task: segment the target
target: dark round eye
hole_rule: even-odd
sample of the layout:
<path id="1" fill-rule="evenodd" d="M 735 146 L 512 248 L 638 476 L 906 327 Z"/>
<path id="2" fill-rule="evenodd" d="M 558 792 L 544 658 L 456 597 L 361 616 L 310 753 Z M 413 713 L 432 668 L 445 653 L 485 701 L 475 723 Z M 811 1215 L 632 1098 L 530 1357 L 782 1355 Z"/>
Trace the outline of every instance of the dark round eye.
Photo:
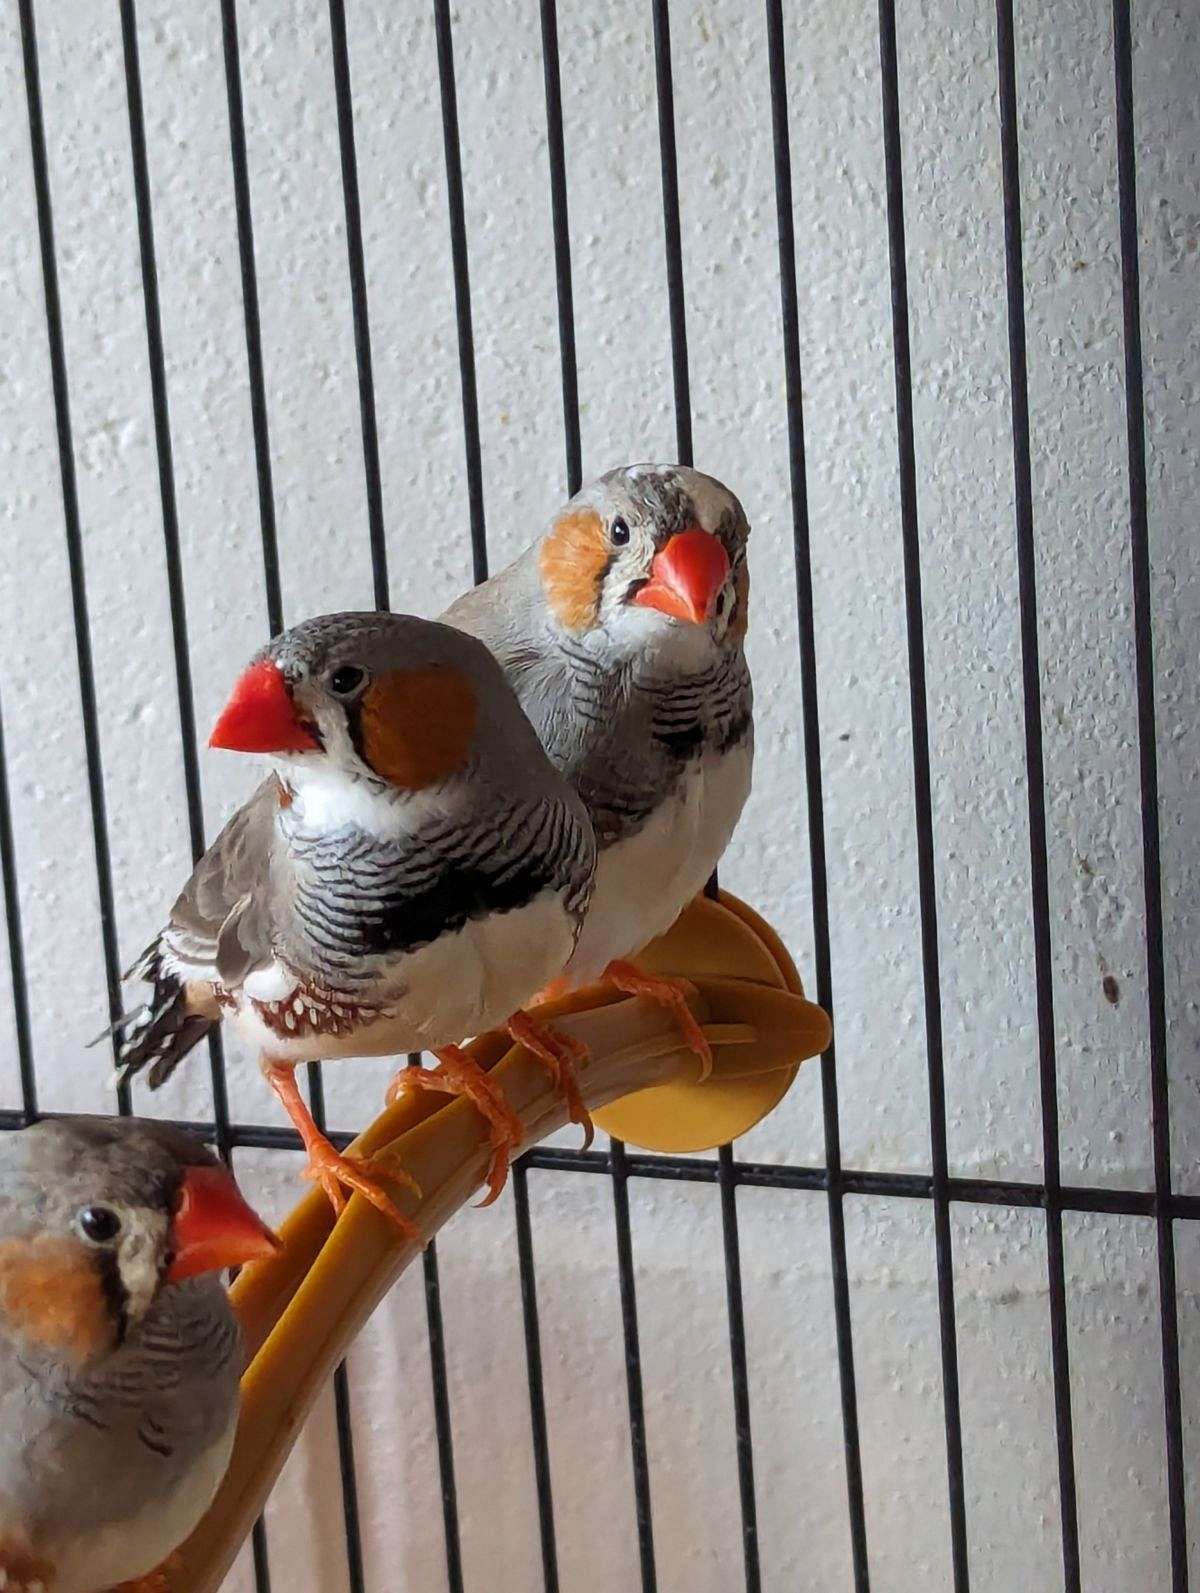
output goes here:
<path id="1" fill-rule="evenodd" d="M 630 530 L 626 522 L 618 517 L 612 524 L 610 531 L 610 540 L 614 546 L 623 546 L 629 543 L 630 537 Z"/>
<path id="2" fill-rule="evenodd" d="M 91 1242 L 98 1244 L 106 1244 L 115 1239 L 121 1230 L 121 1220 L 117 1213 L 107 1206 L 99 1205 L 92 1205 L 82 1209 L 77 1216 L 77 1225 L 82 1235 Z"/>
<path id="3" fill-rule="evenodd" d="M 338 696 L 347 697 L 353 695 L 362 684 L 365 678 L 365 671 L 358 666 L 344 665 L 334 670 L 329 678 L 330 689 Z"/>

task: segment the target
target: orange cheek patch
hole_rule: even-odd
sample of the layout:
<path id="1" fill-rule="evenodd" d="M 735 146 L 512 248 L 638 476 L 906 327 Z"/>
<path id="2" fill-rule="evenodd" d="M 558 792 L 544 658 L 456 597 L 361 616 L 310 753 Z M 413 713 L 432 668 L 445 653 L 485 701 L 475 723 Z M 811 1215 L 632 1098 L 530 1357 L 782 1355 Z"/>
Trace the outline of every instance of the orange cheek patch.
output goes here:
<path id="1" fill-rule="evenodd" d="M 450 666 L 435 666 L 422 669 L 390 671 L 379 676 L 363 696 L 360 717 L 363 756 L 375 773 L 402 789 L 419 790 L 461 769 L 468 757 L 478 717 L 478 704 L 473 684 L 464 674 Z"/>
<path id="2" fill-rule="evenodd" d="M 97 1268 L 82 1245 L 70 1239 L 38 1238 L 8 1241 L 0 1245 L 0 1312 L 26 1340 L 82 1363 L 114 1347 L 118 1334 Z"/>
<path id="3" fill-rule="evenodd" d="M 548 604 L 560 624 L 573 631 L 587 630 L 597 622 L 601 581 L 609 558 L 609 543 L 602 520 L 594 510 L 581 510 L 561 517 L 544 539 L 539 553 L 539 569 Z"/>

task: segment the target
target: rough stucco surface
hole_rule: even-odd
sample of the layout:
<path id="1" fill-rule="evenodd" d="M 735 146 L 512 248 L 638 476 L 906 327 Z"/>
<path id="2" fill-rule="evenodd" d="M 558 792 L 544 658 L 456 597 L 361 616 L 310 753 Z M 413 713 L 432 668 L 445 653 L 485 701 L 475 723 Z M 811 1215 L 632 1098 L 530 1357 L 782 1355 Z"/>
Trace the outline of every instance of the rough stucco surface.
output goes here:
<path id="1" fill-rule="evenodd" d="M 951 1171 L 1041 1177 L 993 13 L 984 0 L 900 0 L 898 25 Z M 1034 499 L 1064 1180 L 1147 1189 L 1152 1178 L 1109 7 L 1098 0 L 1022 4 L 1017 20 Z M 848 1166 L 921 1171 L 930 1167 L 875 9 L 868 2 L 787 8 L 788 60 L 843 1154 Z M 41 57 L 121 957 L 129 961 L 153 930 L 188 863 L 177 721 L 117 11 L 77 0 L 40 6 Z M 680 0 L 672 18 L 696 461 L 737 486 L 755 523 L 753 652 L 761 752 L 754 798 L 722 874 L 777 924 L 810 977 L 813 964 L 764 19 L 757 8 Z M 104 1108 L 106 1068 L 83 1050 L 106 1004 L 15 8 L 0 27 L 0 655 L 21 904 L 42 1105 Z M 372 600 L 328 21 L 319 0 L 242 8 L 245 100 L 286 619 Z M 209 723 L 237 666 L 266 628 L 218 8 L 145 0 L 138 9 L 181 535 L 199 725 Z M 1200 15 L 1192 3 L 1137 6 L 1135 68 L 1175 1187 L 1200 1193 L 1196 267 L 1200 260 Z M 348 8 L 393 606 L 434 613 L 470 579 L 466 491 L 433 26 L 427 8 L 364 2 Z M 558 348 L 537 8 L 484 0 L 454 17 L 480 399 L 484 484 L 493 564 L 513 555 L 561 493 Z M 649 7 L 632 1 L 559 8 L 585 469 L 674 452 Z M 659 1587 L 664 1593 L 729 1593 L 741 1584 L 741 1549 L 717 1190 L 653 1183 L 632 1190 Z M 960 1207 L 953 1213 L 972 1584 L 980 1593 L 1049 1593 L 1061 1584 L 1043 1225 L 1037 1212 Z M 826 1593 L 850 1584 L 825 1204 L 819 1196 L 745 1190 L 739 1198 L 764 1586 Z M 638 1584 L 611 1199 L 605 1180 L 539 1173 L 530 1177 L 561 1582 L 569 1593 L 621 1593 Z M 1069 1216 L 1065 1225 L 1084 1585 L 1095 1593 L 1167 1588 L 1154 1226 L 1145 1219 Z M 872 1584 L 884 1593 L 951 1585 L 931 1213 L 927 1203 L 854 1198 L 846 1206 Z M 448 1230 L 440 1248 L 465 1585 L 515 1593 L 541 1585 L 513 1219 L 509 1200 Z M 416 1276 L 394 1293 L 350 1359 L 368 1587 L 422 1593 L 446 1586 L 423 1299 Z M 347 1585 L 330 1402 L 323 1404 L 267 1516 L 274 1585 L 333 1593 Z M 823 1160 L 819 1075 L 807 1068 L 779 1112 L 739 1148 L 758 1161 Z M 1188 1459 L 1198 1442 L 1200 1236 L 1177 1237 Z M 375 1111 L 382 1063 L 331 1070 L 330 1113 L 340 1127 Z M 201 759 L 209 832 L 257 778 L 241 759 Z M 295 1198 L 293 1158 L 244 1153 L 241 1172 L 273 1212 Z M 250 1121 L 274 1120 L 251 1057 L 228 1053 L 232 1111 Z M 209 1112 L 203 1059 L 143 1108 L 190 1117 Z M 0 1021 L 0 1092 L 18 1100 L 11 1024 Z M 244 1555 L 229 1587 L 253 1586 Z"/>

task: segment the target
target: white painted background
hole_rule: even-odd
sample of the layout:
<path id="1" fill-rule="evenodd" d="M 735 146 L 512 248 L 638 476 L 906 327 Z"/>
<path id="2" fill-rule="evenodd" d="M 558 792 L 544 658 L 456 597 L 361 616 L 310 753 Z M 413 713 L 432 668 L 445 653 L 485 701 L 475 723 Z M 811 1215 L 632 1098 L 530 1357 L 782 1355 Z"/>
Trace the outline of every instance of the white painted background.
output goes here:
<path id="1" fill-rule="evenodd" d="M 1037 558 L 1064 1176 L 1069 1183 L 1150 1188 L 1149 1092 L 1109 9 L 1103 0 L 1040 0 L 1017 8 Z M 993 13 L 986 0 L 901 0 L 898 20 L 952 1172 L 1038 1179 L 1040 1146 L 1020 693 Z M 875 9 L 865 0 L 786 7 L 843 1150 L 847 1166 L 923 1171 L 929 1163 Z M 39 7 L 43 77 L 119 932 L 126 961 L 154 930 L 188 863 L 177 721 L 116 6 L 57 0 Z M 757 4 L 683 0 L 673 10 L 685 271 L 697 461 L 742 494 L 754 525 L 751 653 L 759 692 L 760 763 L 751 807 L 722 873 L 779 926 L 809 979 L 813 970 L 764 18 Z M 0 23 L 0 661 L 33 1025 L 42 1105 L 103 1108 L 106 1064 L 83 1046 L 106 1012 L 15 5 Z M 320 0 L 257 0 L 242 7 L 242 56 L 286 618 L 372 602 L 328 22 Z M 138 11 L 189 621 L 200 726 L 266 630 L 218 6 L 144 0 Z M 1197 263 L 1200 257 L 1200 14 L 1191 0 L 1135 7 L 1136 94 L 1176 1188 L 1197 1193 Z M 348 6 L 393 605 L 433 614 L 470 579 L 457 357 L 432 18 L 426 5 Z M 526 544 L 563 489 L 563 436 L 537 6 L 480 0 L 454 17 L 482 425 L 486 506 L 493 563 Z M 560 22 L 585 470 L 671 455 L 674 445 L 649 8 L 642 0 L 563 1 Z M 720 1223 L 716 1189 L 641 1182 L 632 1187 L 657 1550 L 662 1593 L 733 1593 L 742 1584 Z M 850 1580 L 825 1208 L 821 1196 L 745 1190 L 739 1197 L 764 1585 L 769 1591 L 846 1589 Z M 1042 1222 L 1036 1213 L 958 1206 L 953 1216 L 972 1586 L 1049 1593 L 1061 1584 Z M 610 1189 L 605 1179 L 530 1175 L 562 1586 L 568 1593 L 626 1593 L 638 1584 Z M 1149 1220 L 1067 1216 L 1072 1367 L 1085 1585 L 1092 1593 L 1142 1593 L 1168 1586 L 1154 1230 Z M 928 1204 L 853 1197 L 846 1204 L 872 1584 L 885 1593 L 950 1585 L 931 1213 Z M 440 1249 L 466 1588 L 522 1593 L 541 1587 L 511 1199 L 454 1224 Z M 388 1593 L 438 1593 L 446 1585 L 423 1302 L 417 1275 L 381 1311 L 350 1361 L 368 1586 Z M 330 1409 L 300 1445 L 268 1513 L 274 1586 L 337 1593 L 346 1584 Z M 819 1164 L 823 1155 L 817 1066 L 738 1151 L 752 1159 Z M 1189 1458 L 1198 1440 L 1200 1232 L 1177 1234 Z M 330 1113 L 340 1127 L 375 1111 L 387 1069 L 381 1062 L 329 1072 Z M 258 772 L 244 760 L 202 755 L 209 833 Z M 277 1214 L 297 1193 L 290 1158 L 243 1153 L 242 1175 Z M 202 1055 L 144 1109 L 201 1118 L 210 1111 Z M 251 1121 L 276 1120 L 251 1058 L 230 1056 L 234 1112 Z M 0 1019 L 0 1104 L 17 1105 L 16 1046 Z"/>

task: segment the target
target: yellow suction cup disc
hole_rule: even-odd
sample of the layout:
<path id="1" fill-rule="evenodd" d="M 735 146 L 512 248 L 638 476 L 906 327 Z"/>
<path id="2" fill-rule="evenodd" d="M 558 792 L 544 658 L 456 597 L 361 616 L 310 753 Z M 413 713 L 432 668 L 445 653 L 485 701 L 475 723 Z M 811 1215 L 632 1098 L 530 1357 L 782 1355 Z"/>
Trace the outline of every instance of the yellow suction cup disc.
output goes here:
<path id="1" fill-rule="evenodd" d="M 787 1066 L 706 1082 L 679 1082 L 642 1090 L 619 1099 L 592 1115 L 601 1130 L 638 1148 L 672 1155 L 710 1150 L 744 1135 L 778 1105 L 794 1080 L 806 1053 Z M 697 897 L 668 933 L 653 942 L 635 959 L 646 971 L 687 977 L 705 975 L 757 980 L 802 997 L 803 987 L 794 965 L 778 936 L 755 912 L 738 899 L 722 891 L 719 902 Z"/>

